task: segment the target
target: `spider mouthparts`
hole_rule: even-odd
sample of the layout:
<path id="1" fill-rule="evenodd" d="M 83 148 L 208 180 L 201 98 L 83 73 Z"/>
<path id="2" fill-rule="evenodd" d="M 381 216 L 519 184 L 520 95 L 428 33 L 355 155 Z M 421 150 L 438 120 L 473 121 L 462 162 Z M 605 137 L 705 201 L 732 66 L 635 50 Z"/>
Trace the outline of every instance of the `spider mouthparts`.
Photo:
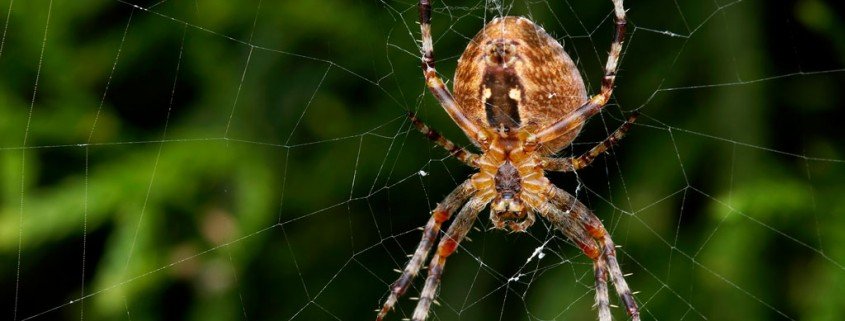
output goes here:
<path id="1" fill-rule="evenodd" d="M 495 216 L 498 216 L 504 218 L 508 218 L 512 217 L 517 218 L 523 217 L 525 214 L 524 212 L 525 208 L 522 202 L 511 194 L 510 195 L 504 194 L 502 197 L 495 200 L 491 203 L 491 209 Z"/>
<path id="2" fill-rule="evenodd" d="M 532 214 L 525 210 L 521 203 L 518 204 L 518 207 L 513 210 L 496 211 L 498 206 L 494 203 L 492 208 L 491 221 L 492 221 L 495 229 L 509 230 L 513 232 L 524 232 L 528 227 L 532 225 L 534 221 L 533 214 Z"/>

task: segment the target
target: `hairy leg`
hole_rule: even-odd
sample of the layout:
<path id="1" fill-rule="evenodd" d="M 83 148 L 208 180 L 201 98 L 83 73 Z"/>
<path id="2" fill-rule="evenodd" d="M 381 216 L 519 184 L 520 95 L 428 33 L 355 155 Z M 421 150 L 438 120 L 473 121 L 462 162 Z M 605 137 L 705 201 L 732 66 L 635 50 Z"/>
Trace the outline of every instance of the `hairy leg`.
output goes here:
<path id="1" fill-rule="evenodd" d="M 607 282 L 608 280 L 607 265 L 604 259 L 602 250 L 596 241 L 587 230 L 576 218 L 572 216 L 569 208 L 550 202 L 546 202 L 535 208 L 539 214 L 547 220 L 569 239 L 579 247 L 585 255 L 594 261 L 595 289 L 595 305 L 598 311 L 599 321 L 611 321 L 611 316 Z"/>
<path id="2" fill-rule="evenodd" d="M 431 33 L 431 9 L 430 0 L 420 0 L 419 5 L 419 10 L 422 41 L 422 67 L 426 81 L 427 86 L 431 92 L 457 125 L 462 129 L 467 136 L 477 143 L 483 142 L 488 139 L 485 133 L 473 123 L 460 109 L 442 79 L 438 76 L 435 68 L 434 51 Z"/>
<path id="3" fill-rule="evenodd" d="M 608 150 L 612 146 L 616 145 L 625 135 L 630 128 L 631 124 L 635 122 L 639 114 L 635 112 L 615 131 L 603 141 L 595 146 L 587 152 L 577 157 L 568 157 L 564 158 L 546 157 L 542 159 L 544 169 L 549 171 L 572 172 L 579 170 L 588 166 L 600 155 Z"/>
<path id="4" fill-rule="evenodd" d="M 431 216 L 423 231 L 422 238 L 416 250 L 400 276 L 390 287 L 390 294 L 377 316 L 377 320 L 382 320 L 388 311 L 392 309 L 399 297 L 403 295 L 418 272 L 422 264 L 440 231 L 442 223 L 449 219 L 454 211 L 470 197 L 475 192 L 475 188 L 469 178 L 453 191 L 436 207 Z"/>
<path id="5" fill-rule="evenodd" d="M 552 185 L 548 186 L 547 202 L 536 207 L 539 213 L 548 220 L 579 246 L 586 255 L 593 259 L 596 279 L 596 303 L 599 313 L 600 321 L 611 321 L 607 285 L 608 277 L 615 287 L 616 291 L 624 305 L 629 316 L 635 321 L 640 321 L 638 306 L 625 280 L 616 258 L 615 246 L 600 220 L 584 205 L 569 193 Z"/>
<path id="6" fill-rule="evenodd" d="M 478 197 L 469 200 L 457 216 L 439 243 L 437 252 L 435 253 L 430 262 L 428 275 L 418 303 L 412 317 L 412 321 L 423 321 L 426 319 L 440 283 L 447 258 L 455 251 L 470 229 L 475 221 L 479 212 L 484 209 L 489 200 Z"/>
<path id="7" fill-rule="evenodd" d="M 612 316 L 610 310 L 609 294 L 607 282 L 608 280 L 608 275 L 606 263 L 604 257 L 600 257 L 594 260 L 595 291 L 595 305 L 598 311 L 599 321 L 612 321 Z"/>
<path id="8" fill-rule="evenodd" d="M 453 156 L 462 162 L 474 168 L 478 168 L 476 161 L 480 156 L 466 150 L 465 148 L 459 147 L 449 140 L 441 135 L 436 131 L 432 129 L 417 117 L 413 112 L 409 112 L 408 116 L 416 128 L 428 138 L 448 151 L 451 156 Z"/>
<path id="9" fill-rule="evenodd" d="M 626 313 L 635 321 L 640 321 L 639 309 L 631 291 L 624 278 L 624 276 L 616 258 L 616 250 L 615 245 L 608 234 L 604 234 L 599 240 L 602 245 L 604 250 L 603 254 L 608 266 L 608 273 L 622 302 L 626 309 Z"/>

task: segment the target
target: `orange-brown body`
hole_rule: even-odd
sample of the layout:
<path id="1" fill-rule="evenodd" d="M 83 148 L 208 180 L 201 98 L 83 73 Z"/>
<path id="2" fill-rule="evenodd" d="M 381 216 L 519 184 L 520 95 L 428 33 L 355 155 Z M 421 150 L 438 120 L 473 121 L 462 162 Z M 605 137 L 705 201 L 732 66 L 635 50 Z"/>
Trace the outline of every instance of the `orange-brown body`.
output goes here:
<path id="1" fill-rule="evenodd" d="M 499 124 L 491 124 L 486 114 L 487 108 L 482 100 L 485 70 L 499 64 L 505 64 L 507 69 L 511 69 L 520 82 L 518 105 L 519 126 L 513 129 L 527 133 L 534 133 L 549 126 L 585 103 L 588 99 L 583 81 L 573 61 L 566 53 L 561 45 L 541 28 L 526 18 L 509 16 L 492 20 L 473 38 L 458 61 L 454 83 L 454 97 L 460 109 L 478 128 L 498 129 Z M 569 145 L 577 135 L 578 129 L 542 145 L 538 153 L 546 155 L 551 154 Z M 497 52 L 492 52 L 497 44 L 504 44 L 506 51 L 501 58 L 493 59 Z"/>

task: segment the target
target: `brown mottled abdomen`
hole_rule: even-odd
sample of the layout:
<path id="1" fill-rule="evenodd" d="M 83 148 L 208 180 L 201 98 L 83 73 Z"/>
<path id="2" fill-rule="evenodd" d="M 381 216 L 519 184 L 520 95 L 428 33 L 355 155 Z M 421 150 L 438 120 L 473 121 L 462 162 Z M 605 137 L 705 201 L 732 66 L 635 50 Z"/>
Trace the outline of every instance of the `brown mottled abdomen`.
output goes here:
<path id="1" fill-rule="evenodd" d="M 588 101 L 583 81 L 575 65 L 559 43 L 528 19 L 517 17 L 504 17 L 492 20 L 471 41 L 458 62 L 454 85 L 454 97 L 463 112 L 479 126 L 493 130 L 507 131 L 522 130 L 533 133 L 539 131 Z M 578 133 L 578 130 L 545 144 L 541 154 L 550 154 L 568 146 Z"/>

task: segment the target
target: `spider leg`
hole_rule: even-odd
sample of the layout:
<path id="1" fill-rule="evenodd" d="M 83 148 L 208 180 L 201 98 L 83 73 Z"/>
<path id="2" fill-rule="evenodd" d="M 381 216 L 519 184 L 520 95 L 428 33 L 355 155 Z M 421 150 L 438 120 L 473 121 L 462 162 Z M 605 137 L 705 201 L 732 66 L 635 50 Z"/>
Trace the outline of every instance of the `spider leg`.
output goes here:
<path id="1" fill-rule="evenodd" d="M 536 207 L 539 213 L 547 219 L 580 247 L 585 254 L 593 260 L 596 280 L 596 304 L 599 311 L 599 321 L 611 321 L 607 286 L 608 275 L 625 307 L 628 315 L 635 321 L 640 321 L 638 306 L 625 280 L 616 258 L 615 246 L 609 235 L 600 221 L 589 209 L 570 194 L 549 184 L 548 202 Z"/>
<path id="2" fill-rule="evenodd" d="M 616 27 L 614 39 L 611 45 L 611 49 L 605 67 L 605 74 L 602 80 L 602 84 L 600 92 L 579 108 L 568 114 L 562 119 L 550 125 L 539 132 L 529 137 L 527 141 L 536 144 L 542 144 L 553 140 L 568 133 L 577 128 L 592 116 L 598 113 L 607 102 L 612 94 L 615 81 L 619 57 L 621 53 L 626 24 L 625 10 L 621 0 L 612 0 L 614 5 L 614 12 L 616 19 Z"/>
<path id="3" fill-rule="evenodd" d="M 583 225 L 574 218 L 568 210 L 560 209 L 565 207 L 561 207 L 547 202 L 535 208 L 540 215 L 544 217 L 563 233 L 566 237 L 577 245 L 585 255 L 594 261 L 595 289 L 595 305 L 598 311 L 599 321 L 611 321 L 611 316 L 608 289 L 607 283 L 608 279 L 607 266 L 602 251 L 597 243 Z"/>
<path id="4" fill-rule="evenodd" d="M 465 148 L 459 147 L 449 140 L 441 135 L 436 131 L 428 126 L 416 116 L 413 112 L 409 112 L 408 116 L 416 128 L 428 138 L 448 151 L 451 156 L 453 156 L 462 162 L 474 168 L 478 168 L 476 161 L 480 156 L 466 150 Z"/>
<path id="5" fill-rule="evenodd" d="M 605 257 L 594 258 L 595 291 L 595 306 L 598 308 L 599 321 L 608 321 L 612 320 L 610 309 L 609 294 L 607 283 L 608 279 L 608 275 Z"/>
<path id="6" fill-rule="evenodd" d="M 377 320 L 381 320 L 394 305 L 399 297 L 403 295 L 418 272 L 423 262 L 432 246 L 435 239 L 439 234 L 442 223 L 449 219 L 454 211 L 475 192 L 476 188 L 473 186 L 472 181 L 468 179 L 449 194 L 434 210 L 431 217 L 423 230 L 423 234 L 422 239 L 412 257 L 400 276 L 390 287 L 391 292 L 377 316 Z"/>
<path id="7" fill-rule="evenodd" d="M 423 321 L 427 318 L 430 308 L 435 296 L 440 282 L 447 258 L 453 253 L 471 228 L 476 219 L 478 214 L 487 204 L 491 200 L 481 197 L 474 197 L 468 201 L 453 221 L 443 238 L 441 238 L 437 251 L 433 256 L 430 262 L 428 276 L 416 307 L 412 317 L 412 321 Z"/>
<path id="8" fill-rule="evenodd" d="M 556 158 L 558 157 L 545 157 L 541 160 L 544 162 L 544 169 L 549 171 L 572 172 L 579 170 L 588 166 L 600 155 L 608 150 L 612 146 L 616 145 L 625 135 L 630 128 L 632 123 L 636 121 L 639 113 L 635 112 L 615 131 L 602 142 L 598 144 L 588 151 L 580 156 L 576 157 Z"/>
<path id="9" fill-rule="evenodd" d="M 486 134 L 481 130 L 460 110 L 451 93 L 437 73 L 435 66 L 433 43 L 431 33 L 431 6 L 429 0 L 420 0 L 419 5 L 419 9 L 422 43 L 422 67 L 426 82 L 427 87 L 456 124 L 463 130 L 465 134 L 475 142 L 483 146 L 487 138 Z"/>
<path id="10" fill-rule="evenodd" d="M 640 321 L 639 309 L 631 291 L 626 282 L 623 274 L 616 258 L 616 252 L 615 245 L 605 230 L 605 234 L 598 241 L 603 244 L 604 250 L 603 256 L 604 256 L 608 266 L 608 272 L 613 283 L 616 291 L 625 306 L 627 314 L 635 321 Z"/>

